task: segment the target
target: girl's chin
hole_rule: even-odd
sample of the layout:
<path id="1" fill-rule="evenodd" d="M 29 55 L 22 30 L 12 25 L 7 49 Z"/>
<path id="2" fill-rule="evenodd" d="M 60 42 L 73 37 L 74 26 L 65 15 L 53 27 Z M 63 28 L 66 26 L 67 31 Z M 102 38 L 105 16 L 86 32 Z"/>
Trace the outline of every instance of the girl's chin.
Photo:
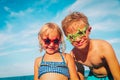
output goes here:
<path id="1" fill-rule="evenodd" d="M 56 52 L 53 50 L 47 50 L 47 53 L 50 54 L 54 54 Z"/>

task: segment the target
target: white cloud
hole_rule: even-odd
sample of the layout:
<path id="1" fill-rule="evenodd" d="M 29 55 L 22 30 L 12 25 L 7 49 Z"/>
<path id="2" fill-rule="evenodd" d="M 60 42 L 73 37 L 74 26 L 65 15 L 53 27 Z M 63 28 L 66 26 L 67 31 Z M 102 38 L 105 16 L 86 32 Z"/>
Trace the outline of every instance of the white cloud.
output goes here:
<path id="1" fill-rule="evenodd" d="M 29 8 L 23 11 L 22 10 L 18 12 L 10 11 L 10 17 L 18 17 L 25 16 L 34 11 L 32 8 Z"/>
<path id="2" fill-rule="evenodd" d="M 21 34 L 16 35 L 12 36 L 14 35 L 3 35 L 1 36 L 2 38 L 0 42 L 1 42 L 0 45 L 1 43 L 0 50 L 2 51 L 4 51 L 0 53 L 0 56 L 7 55 L 15 53 L 21 53 L 30 51 L 34 51 L 34 48 L 37 48 L 39 44 L 38 43 L 37 38 L 36 38 L 33 36 L 25 37 L 27 36 L 23 37 L 25 36 L 21 37 L 18 37 L 22 35 Z M 35 47 L 33 48 L 23 48 L 23 47 L 27 46 L 25 47 L 29 46 L 27 47 Z M 8 49 L 11 48 L 11 50 L 10 51 L 6 50 Z M 16 50 L 17 49 L 12 49 L 14 48 L 18 48 L 16 47 L 20 48 Z M 7 46 L 6 44 L 7 42 Z M 3 36 L 5 37 L 2 37 Z"/>
<path id="3" fill-rule="evenodd" d="M 72 5 L 67 8 L 65 12 L 68 11 L 66 12 L 70 13 L 74 11 L 80 11 L 87 5 L 93 1 L 91 0 L 87 1 L 89 0 L 76 0 L 76 2 L 72 4 Z"/>
<path id="4" fill-rule="evenodd" d="M 3 34 L 1 32 L 0 37 L 1 40 L 0 41 L 0 46 L 1 46 L 5 43 L 9 42 L 14 36 L 15 35 L 11 35 Z"/>
<path id="5" fill-rule="evenodd" d="M 0 56 L 4 56 L 13 54 L 16 53 L 14 54 L 19 53 L 26 53 L 27 51 L 27 53 L 35 50 L 33 49 L 35 48 L 21 48 L 19 49 L 12 50 L 8 51 L 5 51 L 0 53 Z"/>
<path id="6" fill-rule="evenodd" d="M 12 31 L 13 27 L 13 25 L 11 23 L 10 25 L 8 21 L 6 21 L 6 28 L 7 26 L 6 32 L 8 32 L 8 33 Z"/>
<path id="7" fill-rule="evenodd" d="M 27 28 L 20 32 L 14 33 L 11 32 L 10 34 L 10 30 L 10 27 L 7 28 L 7 32 L 8 30 L 9 32 L 5 33 L 0 33 L 0 40 L 1 38 L 0 43 L 0 52 L 1 50 L 0 56 L 10 55 L 11 54 L 16 53 L 20 53 L 20 52 L 22 53 L 31 51 L 35 51 L 32 49 L 38 48 L 38 44 L 39 46 L 38 41 L 38 37 L 37 37 L 38 35 L 37 34 L 39 30 L 40 27 L 39 22 L 35 22 L 37 23 L 30 23 L 28 24 L 29 28 Z M 8 25 L 6 26 L 12 25 L 8 23 L 7 23 Z M 35 47 L 31 49 L 32 48 L 27 48 L 30 47 Z M 17 50 L 12 48 L 18 48 Z M 23 47 L 26 47 L 24 50 Z M 9 51 L 7 50 L 12 49 Z"/>
<path id="8" fill-rule="evenodd" d="M 111 1 L 105 1 L 103 2 L 95 3 L 91 3 L 94 4 L 90 6 L 86 9 L 88 10 L 85 10 L 85 11 L 88 16 L 97 17 L 101 17 L 99 16 L 103 17 L 101 16 L 107 16 L 105 15 L 111 14 L 120 16 L 120 14 L 118 13 L 120 10 L 119 6 L 118 8 L 119 2 L 115 1 L 109 2 Z M 87 5 L 86 4 L 86 6 L 87 6 Z"/>
<path id="9" fill-rule="evenodd" d="M 116 44 L 114 43 L 120 44 L 120 38 L 113 38 L 115 39 L 106 40 L 112 44 Z"/>
<path id="10" fill-rule="evenodd" d="M 5 6 L 4 5 L 4 10 L 7 11 L 9 11 L 9 7 Z"/>
<path id="11" fill-rule="evenodd" d="M 4 10 L 10 13 L 10 17 L 19 17 L 27 15 L 30 13 L 32 13 L 34 10 L 31 8 L 25 9 L 27 10 L 22 10 L 18 12 L 12 11 L 9 7 L 5 6 L 4 5 Z"/>
<path id="12" fill-rule="evenodd" d="M 19 62 L 9 65 L 10 66 L 0 66 L 0 77 L 4 77 L 17 76 L 29 75 L 33 75 L 33 71 L 35 71 L 33 69 L 34 63 L 30 61 L 31 62 L 25 62 L 27 61 L 21 63 L 17 63 Z"/>
<path id="13" fill-rule="evenodd" d="M 77 1 L 70 6 L 66 8 L 61 12 L 59 12 L 55 18 L 53 20 L 58 23 L 61 24 L 62 19 L 68 14 L 74 11 L 79 11 L 83 13 L 87 16 L 88 16 L 88 19 L 91 20 L 92 24 L 92 27 L 96 30 L 100 30 L 105 31 L 103 30 L 112 31 L 119 30 L 120 28 L 120 26 L 117 25 L 120 25 L 120 20 L 118 17 L 117 19 L 119 20 L 114 20 L 112 19 L 116 19 L 111 17 L 112 15 L 115 16 L 120 16 L 120 8 L 118 7 L 119 5 L 119 1 L 115 1 L 109 2 L 111 1 L 106 1 L 100 2 L 91 0 L 87 1 L 89 0 L 75 0 Z M 98 20 L 101 19 L 101 21 Z M 113 28 L 114 27 L 116 28 Z"/>
<path id="14" fill-rule="evenodd" d="M 94 29 L 95 30 L 108 31 L 115 31 L 120 29 L 120 26 L 117 25 L 120 25 L 120 22 L 119 24 L 117 20 L 115 23 L 113 19 L 113 21 L 111 20 L 104 20 L 106 21 L 98 22 L 94 23 L 92 26 Z M 116 25 L 116 23 L 117 23 L 117 24 Z"/>

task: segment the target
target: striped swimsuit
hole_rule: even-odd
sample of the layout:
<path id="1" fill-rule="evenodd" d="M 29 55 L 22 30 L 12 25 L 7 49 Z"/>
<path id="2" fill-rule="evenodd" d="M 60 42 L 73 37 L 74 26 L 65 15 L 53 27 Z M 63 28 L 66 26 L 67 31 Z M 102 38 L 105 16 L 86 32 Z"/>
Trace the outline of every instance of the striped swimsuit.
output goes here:
<path id="1" fill-rule="evenodd" d="M 38 71 L 39 75 L 38 78 L 40 78 L 43 74 L 48 73 L 57 73 L 62 74 L 69 78 L 70 78 L 69 71 L 64 59 L 64 58 L 61 53 L 60 54 L 62 58 L 62 62 L 55 62 L 45 61 L 43 60 L 44 56 L 43 55 L 42 60 Z"/>

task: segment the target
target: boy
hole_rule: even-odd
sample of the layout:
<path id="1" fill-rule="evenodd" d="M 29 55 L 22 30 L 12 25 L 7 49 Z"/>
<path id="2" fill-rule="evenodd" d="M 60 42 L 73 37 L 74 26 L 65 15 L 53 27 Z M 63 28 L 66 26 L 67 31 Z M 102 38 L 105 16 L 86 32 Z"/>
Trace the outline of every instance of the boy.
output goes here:
<path id="1" fill-rule="evenodd" d="M 91 31 L 91 28 L 89 24 L 88 19 L 85 15 L 79 12 L 74 12 L 69 15 L 65 17 L 65 18 L 62 22 L 62 28 L 67 38 L 71 43 L 74 47 L 71 52 L 70 54 L 72 55 L 75 61 L 81 64 L 88 66 L 90 68 L 90 72 L 88 77 L 87 80 L 99 80 L 103 79 L 108 80 L 120 80 L 120 70 L 118 61 L 115 55 L 115 53 L 111 45 L 107 42 L 103 40 L 95 39 L 91 39 L 90 40 L 89 35 Z"/>

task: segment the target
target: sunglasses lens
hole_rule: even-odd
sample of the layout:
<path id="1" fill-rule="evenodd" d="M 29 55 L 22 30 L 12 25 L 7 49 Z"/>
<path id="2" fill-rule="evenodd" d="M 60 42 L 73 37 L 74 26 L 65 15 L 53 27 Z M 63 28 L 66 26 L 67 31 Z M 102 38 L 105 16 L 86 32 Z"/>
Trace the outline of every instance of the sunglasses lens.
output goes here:
<path id="1" fill-rule="evenodd" d="M 45 44 L 50 44 L 51 40 L 50 42 L 50 39 L 46 39 L 44 40 Z"/>
<path id="2" fill-rule="evenodd" d="M 77 34 L 78 34 L 80 35 L 84 33 L 81 31 L 80 30 Z"/>
<path id="3" fill-rule="evenodd" d="M 58 44 L 59 42 L 58 38 L 57 40 L 56 38 L 54 41 L 54 44 Z"/>
<path id="4" fill-rule="evenodd" d="M 52 41 L 54 44 L 59 44 L 59 40 L 57 39 L 53 40 L 53 41 L 49 39 L 44 39 L 45 44 L 49 45 Z"/>

